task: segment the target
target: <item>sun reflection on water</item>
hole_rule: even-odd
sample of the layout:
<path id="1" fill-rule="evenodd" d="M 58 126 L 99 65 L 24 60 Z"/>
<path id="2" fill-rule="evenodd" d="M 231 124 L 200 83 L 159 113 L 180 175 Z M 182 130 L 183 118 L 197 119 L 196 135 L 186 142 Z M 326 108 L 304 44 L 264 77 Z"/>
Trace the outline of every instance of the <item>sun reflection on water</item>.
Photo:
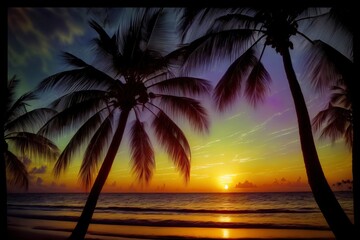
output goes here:
<path id="1" fill-rule="evenodd" d="M 229 229 L 222 229 L 222 238 L 229 238 L 230 233 L 229 235 Z"/>

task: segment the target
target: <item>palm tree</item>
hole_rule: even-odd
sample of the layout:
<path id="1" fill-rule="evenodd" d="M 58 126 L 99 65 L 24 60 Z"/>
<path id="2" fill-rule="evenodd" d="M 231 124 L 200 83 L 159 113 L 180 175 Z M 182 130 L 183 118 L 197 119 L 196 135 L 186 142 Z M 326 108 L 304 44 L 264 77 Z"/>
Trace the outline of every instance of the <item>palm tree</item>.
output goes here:
<path id="1" fill-rule="evenodd" d="M 319 16 L 324 16 L 328 13 L 306 8 L 268 8 L 261 9 L 186 9 L 182 21 L 182 28 L 184 32 L 190 33 L 195 23 L 199 24 L 199 29 L 207 28 L 207 32 L 179 49 L 178 53 L 187 61 L 187 69 L 200 66 L 204 63 L 212 63 L 220 58 L 227 57 L 234 60 L 216 86 L 214 93 L 214 98 L 220 111 L 224 110 L 239 97 L 244 87 L 244 94 L 249 102 L 255 105 L 263 100 L 268 90 L 271 80 L 270 76 L 261 62 L 265 49 L 269 46 L 279 53 L 282 59 L 289 86 L 293 97 L 298 123 L 301 147 L 309 183 L 315 199 L 327 222 L 337 239 L 353 239 L 354 228 L 352 223 L 338 202 L 326 179 L 319 160 L 312 133 L 311 123 L 305 101 L 293 67 L 290 51 L 294 46 L 292 39 L 297 36 L 313 44 L 312 40 L 300 30 L 299 25 L 304 24 L 308 21 L 312 22 Z M 184 39 L 191 34 L 185 34 Z M 308 27 L 313 25 L 308 23 Z M 256 49 L 261 46 L 261 50 Z"/>
<path id="2" fill-rule="evenodd" d="M 335 73 L 334 76 L 338 75 L 342 76 L 345 85 L 348 91 L 349 98 L 352 104 L 353 134 L 353 141 L 352 156 L 353 193 L 354 213 L 354 225 L 358 235 L 360 236 L 360 147 L 358 147 L 360 143 L 360 129 L 357 123 L 360 123 L 360 110 L 359 108 L 360 96 L 357 92 L 356 69 L 359 69 L 359 56 L 360 50 L 359 46 L 360 32 L 357 23 L 357 9 L 354 4 L 344 7 L 341 5 L 336 5 L 331 8 L 329 17 L 335 19 L 336 27 L 343 30 L 351 35 L 353 44 L 346 46 L 352 49 L 352 62 L 335 49 L 321 41 L 316 41 L 315 45 L 320 45 L 312 52 L 315 53 L 315 58 L 320 58 L 326 61 L 325 67 L 327 65 L 333 68 L 329 71 L 326 67 L 324 71 L 319 71 L 319 62 L 315 62 L 311 61 L 313 70 L 312 77 L 321 81 L 322 77 L 327 83 L 332 77 L 330 73 Z M 337 80 L 337 77 L 332 80 Z"/>
<path id="3" fill-rule="evenodd" d="M 341 84 L 337 86 L 333 86 L 332 89 L 333 93 L 332 93 L 330 101 L 328 105 L 325 109 L 321 111 L 313 118 L 312 123 L 313 127 L 315 131 L 321 131 L 320 137 L 322 138 L 329 137 L 333 143 L 340 138 L 345 138 L 345 143 L 351 150 L 353 146 L 353 128 L 352 109 L 352 105 L 350 99 L 349 93 L 345 86 Z"/>
<path id="4" fill-rule="evenodd" d="M 60 134 L 68 129 L 76 129 L 76 131 L 59 157 L 54 168 L 55 175 L 59 175 L 70 164 L 73 154 L 80 150 L 82 145 L 86 146 L 79 174 L 84 187 L 90 187 L 93 179 L 93 174 L 97 173 L 81 215 L 69 239 L 84 239 L 100 194 L 107 178 L 124 135 L 125 128 L 130 125 L 130 141 L 132 169 L 139 181 L 149 183 L 155 167 L 155 153 L 146 127 L 150 127 L 160 144 L 168 154 L 187 182 L 190 176 L 190 165 L 191 153 L 189 144 L 183 132 L 170 116 L 176 117 L 179 121 L 183 118 L 189 121 L 191 127 L 200 132 L 208 132 L 209 124 L 206 111 L 197 99 L 190 97 L 211 92 L 211 86 L 206 80 L 188 77 L 176 77 L 172 72 L 170 55 L 166 55 L 164 49 L 168 48 L 167 39 L 168 34 L 167 30 L 168 16 L 166 11 L 162 9 L 141 9 L 131 20 L 128 27 L 120 26 L 118 31 L 111 38 L 97 22 L 90 20 L 90 25 L 98 34 L 95 43 L 101 60 L 96 59 L 97 66 L 91 65 L 69 53 L 64 53 L 65 61 L 76 68 L 71 70 L 58 73 L 43 80 L 39 87 L 39 91 L 54 88 L 58 91 L 63 90 L 63 95 L 52 103 L 50 107 L 62 110 L 40 129 L 40 133 L 49 135 Z M 151 120 L 151 125 L 145 123 Z M 101 163 L 100 170 L 96 171 Z"/>
<path id="5" fill-rule="evenodd" d="M 32 133 L 51 116 L 54 115 L 55 110 L 44 108 L 39 108 L 31 111 L 27 111 L 28 102 L 35 99 L 35 95 L 31 93 L 27 93 L 23 95 L 16 100 L 14 98 L 16 88 L 20 81 L 14 76 L 8 81 L 6 94 L 4 122 L 2 126 L 4 134 L 2 141 L 3 146 L 2 150 L 2 154 L 4 164 L 1 165 L 3 169 L 2 182 L 3 187 L 2 198 L 4 202 L 2 206 L 2 213 L 5 217 L 2 228 L 4 232 L 4 236 L 7 236 L 7 183 L 16 185 L 28 189 L 29 182 L 27 169 L 22 160 L 23 157 L 27 157 L 31 159 L 36 158 L 43 158 L 49 161 L 54 160 L 59 156 L 59 150 L 55 144 L 50 140 L 38 134 Z M 33 132 L 29 132 L 30 128 Z"/>

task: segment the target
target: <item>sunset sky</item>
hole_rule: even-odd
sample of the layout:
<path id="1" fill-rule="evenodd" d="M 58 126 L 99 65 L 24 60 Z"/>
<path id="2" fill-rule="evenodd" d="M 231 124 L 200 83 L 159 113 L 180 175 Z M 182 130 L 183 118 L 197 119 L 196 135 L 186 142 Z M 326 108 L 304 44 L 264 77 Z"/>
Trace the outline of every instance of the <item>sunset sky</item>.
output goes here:
<path id="1" fill-rule="evenodd" d="M 216 112 L 215 106 L 210 97 L 204 100 L 204 104 L 207 108 L 211 117 L 211 125 L 209 134 L 201 135 L 195 134 L 186 124 L 182 125 L 191 147 L 192 153 L 190 181 L 186 184 L 164 152 L 154 144 L 156 156 L 156 170 L 149 186 L 143 186 L 137 183 L 135 176 L 131 174 L 128 138 L 123 140 L 111 172 L 103 191 L 108 192 L 131 192 L 135 191 L 152 192 L 212 192 L 285 191 L 303 191 L 309 189 L 300 147 L 295 110 L 282 65 L 281 57 L 268 48 L 265 52 L 263 62 L 273 80 L 270 93 L 263 104 L 254 109 L 241 97 L 233 107 L 222 113 Z M 16 74 L 22 82 L 18 95 L 33 89 L 43 78 L 66 69 L 60 57 L 61 51 L 67 51 L 85 60 L 91 61 L 91 40 L 97 35 L 86 22 L 92 18 L 99 20 L 104 19 L 104 11 L 81 8 L 58 8 L 54 9 L 36 8 L 8 8 L 8 79 Z M 75 158 L 66 173 L 55 179 L 52 174 L 52 164 L 35 159 L 25 161 L 31 177 L 30 192 L 74 192 L 85 191 L 78 180 L 78 173 L 81 162 L 81 158 Z M 351 179 L 351 154 L 342 140 L 333 144 L 327 140 L 318 140 L 318 134 L 315 135 L 317 150 L 326 176 L 330 185 L 345 179 Z M 328 95 L 316 93 L 307 80 L 303 79 L 301 83 L 311 118 L 324 108 L 328 101 Z M 195 76 L 211 80 L 214 86 L 225 71 L 226 63 L 213 66 L 207 71 L 194 73 Z M 117 26 L 116 22 L 126 19 L 127 13 L 117 14 L 116 8 L 109 11 L 110 26 Z M 65 146 L 67 137 L 55 141 L 62 150 Z M 296 56 L 293 60 L 296 71 L 301 62 Z M 43 98 L 41 102 L 33 102 L 37 106 L 47 106 Z M 109 35 L 113 35 L 113 29 L 107 28 Z M 12 191 L 21 191 L 13 188 Z M 301 73 L 297 72 L 300 79 Z"/>

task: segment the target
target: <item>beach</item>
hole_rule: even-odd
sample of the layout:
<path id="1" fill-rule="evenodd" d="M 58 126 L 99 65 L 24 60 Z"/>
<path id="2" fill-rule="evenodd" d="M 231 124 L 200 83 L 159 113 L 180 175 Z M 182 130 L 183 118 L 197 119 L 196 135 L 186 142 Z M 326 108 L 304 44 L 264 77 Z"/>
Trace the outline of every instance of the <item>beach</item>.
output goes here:
<path id="1" fill-rule="evenodd" d="M 165 227 L 129 226 L 113 226 L 98 224 L 91 224 L 85 239 L 100 240 L 124 240 L 163 239 L 240 239 L 244 240 L 249 239 L 265 239 L 269 240 L 278 239 L 292 239 L 296 240 L 307 239 L 331 240 L 335 239 L 333 235 L 330 231 L 319 230 L 269 229 L 233 229 L 211 228 L 187 228 Z M 69 236 L 72 229 L 76 223 L 71 223 L 58 221 L 36 220 L 9 218 L 9 240 L 65 240 Z"/>
<path id="2" fill-rule="evenodd" d="M 99 200 L 85 239 L 113 240 L 146 239 L 263 239 L 271 240 L 278 239 L 313 239 L 329 240 L 334 238 L 323 217 L 312 197 L 311 193 L 272 193 L 200 194 L 135 194 L 102 194 Z M 9 196 L 9 205 L 8 217 L 9 235 L 11 240 L 54 240 L 67 239 L 73 230 L 80 215 L 87 195 L 83 194 L 15 194 Z M 352 208 L 350 194 L 344 193 L 338 195 L 341 203 L 350 212 Z"/>

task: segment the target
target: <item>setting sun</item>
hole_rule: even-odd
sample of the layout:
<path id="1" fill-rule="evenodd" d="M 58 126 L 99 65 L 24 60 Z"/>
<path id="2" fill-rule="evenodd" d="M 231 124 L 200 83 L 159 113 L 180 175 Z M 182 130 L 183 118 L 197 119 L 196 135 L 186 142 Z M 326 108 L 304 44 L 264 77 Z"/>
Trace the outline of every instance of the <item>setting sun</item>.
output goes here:
<path id="1" fill-rule="evenodd" d="M 228 185 L 224 185 L 224 189 L 227 190 L 228 190 L 229 186 L 228 188 Z"/>

